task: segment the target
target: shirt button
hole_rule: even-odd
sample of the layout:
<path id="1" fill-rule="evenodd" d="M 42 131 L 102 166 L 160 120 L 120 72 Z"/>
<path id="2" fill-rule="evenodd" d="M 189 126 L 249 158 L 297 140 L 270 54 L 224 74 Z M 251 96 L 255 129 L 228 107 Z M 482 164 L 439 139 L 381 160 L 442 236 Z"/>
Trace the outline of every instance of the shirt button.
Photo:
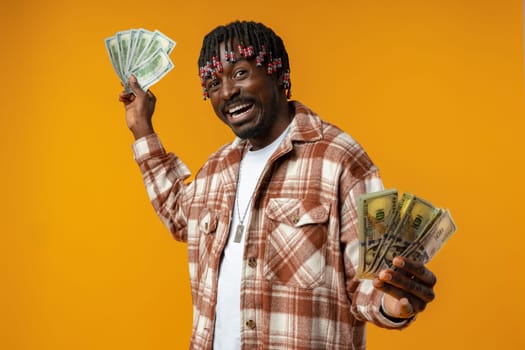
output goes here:
<path id="1" fill-rule="evenodd" d="M 248 266 L 252 268 L 255 268 L 257 265 L 257 259 L 254 257 L 250 257 L 248 260 Z"/>
<path id="2" fill-rule="evenodd" d="M 291 219 L 293 224 L 297 224 L 299 220 L 299 218 L 297 214 L 294 214 Z"/>
<path id="3" fill-rule="evenodd" d="M 246 326 L 251 329 L 252 329 L 252 330 L 256 328 L 256 324 L 255 321 L 251 320 L 249 320 L 246 322 Z"/>

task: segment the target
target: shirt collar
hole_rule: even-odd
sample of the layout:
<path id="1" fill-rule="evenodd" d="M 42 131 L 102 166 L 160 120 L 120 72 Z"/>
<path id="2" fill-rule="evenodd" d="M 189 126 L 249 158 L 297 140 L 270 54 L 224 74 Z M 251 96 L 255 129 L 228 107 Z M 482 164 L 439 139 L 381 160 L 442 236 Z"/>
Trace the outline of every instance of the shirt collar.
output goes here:
<path id="1" fill-rule="evenodd" d="M 288 139 L 292 141 L 308 142 L 319 141 L 322 137 L 322 123 L 320 117 L 314 112 L 297 100 L 288 102 L 294 105 L 295 111 L 294 118 L 292 119 Z M 244 148 L 246 144 L 246 140 L 236 137 L 232 144 L 232 148 Z"/>
<path id="2" fill-rule="evenodd" d="M 291 101 L 295 108 L 295 114 L 292 123 L 290 133 L 290 139 L 294 141 L 311 142 L 320 140 L 322 137 L 322 123 L 320 118 L 317 114 L 301 103 L 297 101 Z"/>

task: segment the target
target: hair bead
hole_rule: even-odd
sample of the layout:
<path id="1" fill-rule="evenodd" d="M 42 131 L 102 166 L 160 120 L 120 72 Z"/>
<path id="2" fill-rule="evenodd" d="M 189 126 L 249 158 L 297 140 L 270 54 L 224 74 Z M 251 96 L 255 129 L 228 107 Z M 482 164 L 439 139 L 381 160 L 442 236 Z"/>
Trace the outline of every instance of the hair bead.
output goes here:
<path id="1" fill-rule="evenodd" d="M 205 36 L 198 61 L 200 81 L 203 89 L 203 99 L 209 98 L 209 93 L 206 88 L 206 81 L 216 75 L 217 72 L 223 72 L 223 66 L 219 59 L 220 49 L 220 44 L 224 42 L 224 58 L 226 62 L 233 64 L 237 61 L 237 57 L 243 57 L 247 59 L 255 59 L 256 66 L 262 68 L 264 64 L 267 74 L 281 73 L 284 74 L 284 81 L 283 86 L 286 90 L 287 97 L 290 98 L 291 94 L 290 68 L 287 53 L 281 38 L 274 33 L 272 29 L 260 23 L 244 21 L 236 21 L 227 25 L 217 27 Z M 237 53 L 233 50 L 237 49 Z"/>

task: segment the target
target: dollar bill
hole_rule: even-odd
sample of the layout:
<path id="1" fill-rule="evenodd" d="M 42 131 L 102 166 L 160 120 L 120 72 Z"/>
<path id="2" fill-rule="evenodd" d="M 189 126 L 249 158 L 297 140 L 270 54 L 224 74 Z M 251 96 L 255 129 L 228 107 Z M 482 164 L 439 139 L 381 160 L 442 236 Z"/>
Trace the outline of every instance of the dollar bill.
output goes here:
<path id="1" fill-rule="evenodd" d="M 130 76 L 135 75 L 141 88 L 145 91 L 168 73 L 174 66 L 169 56 L 177 43 L 156 29 L 154 32 L 141 28 L 119 31 L 113 36 L 105 39 L 106 48 L 113 67 L 119 79 L 127 92 L 131 91 L 127 83 Z"/>
<path id="2" fill-rule="evenodd" d="M 360 259 L 357 273 L 359 277 L 366 278 L 372 275 L 371 268 L 380 249 L 382 242 L 388 231 L 395 214 L 398 195 L 397 190 L 393 189 L 387 190 L 361 195 L 358 201 L 358 214 Z"/>
<path id="3" fill-rule="evenodd" d="M 147 59 L 152 55 L 159 49 L 161 49 L 169 55 L 172 51 L 176 44 L 176 43 L 161 32 L 156 29 L 149 41 L 145 47 L 142 52 L 138 53 L 138 59 L 143 60 Z"/>
<path id="4" fill-rule="evenodd" d="M 374 274 L 378 273 L 375 271 L 380 264 L 382 258 L 388 249 L 389 247 L 389 243 L 394 239 L 395 231 L 398 226 L 401 219 L 405 214 L 414 196 L 409 193 L 404 193 L 401 198 L 401 199 L 397 201 L 393 216 L 389 224 L 388 231 L 382 239 L 380 243 L 380 246 L 374 254 L 374 259 L 369 268 L 370 273 Z"/>
<path id="5" fill-rule="evenodd" d="M 429 229 L 431 225 L 440 213 L 440 209 L 435 207 L 429 202 L 416 196 L 408 194 L 406 200 L 402 202 L 399 219 L 396 227 L 388 237 L 386 244 L 386 248 L 376 260 L 373 270 L 378 273 L 381 270 L 391 266 L 393 258 L 404 253 L 408 249 L 411 244 L 415 242 Z"/>
<path id="6" fill-rule="evenodd" d="M 117 39 L 119 47 L 119 56 L 121 71 L 123 74 L 123 76 L 128 76 L 127 64 L 129 56 L 129 52 L 131 43 L 131 30 L 121 31 L 116 34 Z"/>
<path id="7" fill-rule="evenodd" d="M 431 260 L 435 255 L 454 233 L 456 232 L 457 228 L 449 210 L 445 210 L 434 223 L 424 236 L 419 240 L 409 249 L 403 254 L 408 258 L 425 263 Z"/>
<path id="8" fill-rule="evenodd" d="M 129 73 L 133 67 L 132 67 L 131 63 L 133 58 L 134 53 L 134 49 L 136 45 L 137 39 L 138 30 L 134 29 L 130 29 L 132 30 L 129 30 L 129 38 L 130 40 L 126 59 L 125 70 L 126 73 Z"/>
<path id="9" fill-rule="evenodd" d="M 163 49 L 158 49 L 158 51 L 139 66 L 134 69 L 131 73 L 136 76 L 138 82 L 142 89 L 146 91 L 148 88 L 157 82 L 171 70 L 174 66 L 167 53 L 162 50 Z"/>
<path id="10" fill-rule="evenodd" d="M 141 28 L 138 31 L 133 48 L 132 49 L 132 53 L 130 61 L 130 67 L 136 67 L 138 62 L 140 62 L 140 58 L 142 54 L 151 41 L 153 36 L 153 32 Z"/>
<path id="11" fill-rule="evenodd" d="M 122 83 L 123 85 L 125 82 L 125 78 L 122 73 L 122 70 L 120 62 L 120 58 L 119 45 L 118 41 L 116 37 L 105 38 L 105 45 L 113 67 L 117 75 Z"/>
<path id="12" fill-rule="evenodd" d="M 404 193 L 400 200 L 396 189 L 388 189 L 363 195 L 358 200 L 359 259 L 357 274 L 358 278 L 375 278 L 383 268 L 390 268 L 394 257 L 400 255 L 426 264 L 431 259 L 457 229 L 449 210 L 434 207 L 431 203 L 411 193 Z"/>

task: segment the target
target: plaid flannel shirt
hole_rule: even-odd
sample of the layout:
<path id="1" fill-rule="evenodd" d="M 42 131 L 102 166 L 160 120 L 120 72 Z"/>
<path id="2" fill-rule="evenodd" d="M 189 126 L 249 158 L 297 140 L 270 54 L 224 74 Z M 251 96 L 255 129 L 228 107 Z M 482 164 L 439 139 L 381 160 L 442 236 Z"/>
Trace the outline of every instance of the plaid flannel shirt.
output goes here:
<path id="1" fill-rule="evenodd" d="M 380 190 L 382 186 L 377 169 L 360 145 L 340 129 L 323 121 L 313 112 L 298 102 L 293 102 L 296 110 L 289 134 L 267 163 L 259 181 L 252 203 L 251 219 L 247 226 L 241 282 L 241 321 L 240 328 L 242 349 L 365 349 L 365 325 L 367 321 L 386 328 L 403 328 L 408 323 L 394 323 L 383 316 L 379 310 L 382 293 L 373 287 L 370 280 L 358 281 L 355 277 L 358 259 L 357 199 L 362 193 Z M 158 215 L 177 240 L 187 242 L 193 306 L 193 328 L 190 349 L 212 349 L 219 265 L 229 231 L 236 190 L 239 163 L 246 149 L 247 141 L 237 139 L 212 154 L 190 184 L 186 183 L 190 173 L 184 163 L 172 153 L 166 153 L 157 135 L 151 134 L 133 143 L 135 158 L 140 167 L 149 197 Z"/>

